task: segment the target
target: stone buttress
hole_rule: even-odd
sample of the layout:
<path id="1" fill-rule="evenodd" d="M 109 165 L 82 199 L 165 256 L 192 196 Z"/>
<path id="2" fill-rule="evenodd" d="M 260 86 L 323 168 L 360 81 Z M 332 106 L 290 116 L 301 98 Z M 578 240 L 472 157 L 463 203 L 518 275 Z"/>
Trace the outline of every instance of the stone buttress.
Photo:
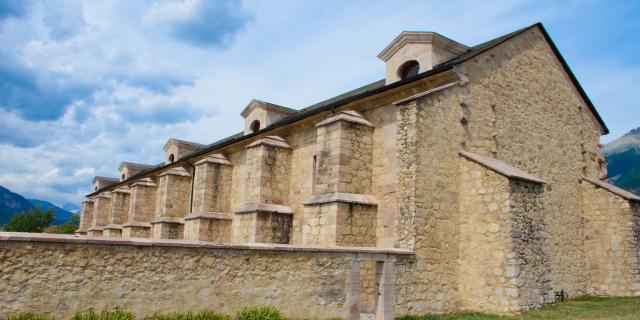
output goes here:
<path id="1" fill-rule="evenodd" d="M 151 178 L 144 178 L 135 182 L 131 185 L 131 189 L 129 205 L 128 218 L 127 222 L 123 226 L 122 235 L 123 237 L 148 238 L 150 237 L 151 229 L 151 221 L 154 215 L 155 202 L 157 185 Z"/>
<path id="2" fill-rule="evenodd" d="M 195 163 L 195 167 L 193 197 L 191 212 L 185 217 L 184 232 L 184 238 L 188 240 L 195 240 L 219 242 L 231 242 L 232 238 L 232 222 L 233 218 L 230 212 L 231 186 L 232 173 L 233 167 L 223 154 L 214 154 Z"/>
<path id="3" fill-rule="evenodd" d="M 376 199 L 371 195 L 372 171 L 371 165 L 372 159 L 373 125 L 355 111 L 343 111 L 324 120 L 316 125 L 316 145 L 317 151 L 314 157 L 314 163 L 312 196 L 304 201 L 303 243 L 308 244 L 336 246 L 376 246 L 376 220 L 377 208 Z"/>
<path id="4" fill-rule="evenodd" d="M 246 148 L 247 170 L 245 203 L 235 211 L 234 228 L 234 238 L 235 242 L 289 243 L 291 235 L 293 212 L 288 205 L 289 184 L 290 182 L 289 175 L 291 163 L 291 148 L 283 138 L 276 136 L 269 136 L 249 144 Z"/>
<path id="5" fill-rule="evenodd" d="M 586 294 L 600 296 L 627 296 L 631 295 L 640 296 L 640 197 L 601 180 L 584 178 L 582 184 L 585 213 L 585 254 L 587 274 Z"/>
<path id="6" fill-rule="evenodd" d="M 459 224 L 461 240 L 459 247 L 459 289 L 462 308 L 466 310 L 496 313 L 511 313 L 525 311 L 553 301 L 553 294 L 551 286 L 550 267 L 547 254 L 548 244 L 544 205 L 544 182 L 529 174 L 496 159 L 467 152 L 461 151 L 460 219 Z"/>
<path id="7" fill-rule="evenodd" d="M 99 194 L 94 197 L 94 204 L 93 217 L 91 226 L 88 230 L 87 235 L 92 236 L 103 236 L 103 232 L 104 228 L 108 223 L 109 216 L 111 212 L 111 192 L 105 192 L 100 194 Z"/>
<path id="8" fill-rule="evenodd" d="M 110 207 L 111 211 L 108 220 L 108 224 L 104 228 L 103 235 L 111 237 L 122 237 L 122 225 L 127 221 L 128 217 L 129 204 L 130 190 L 124 186 L 120 188 L 116 189 L 112 192 L 111 203 Z"/>
<path id="9" fill-rule="evenodd" d="M 155 239 L 183 239 L 184 219 L 185 213 L 189 212 L 189 208 L 191 199 L 191 175 L 188 171 L 181 167 L 173 167 L 161 173 L 158 178 L 158 187 L 156 193 L 155 213 L 154 218 L 151 223 L 152 227 L 151 237 Z"/>
<path id="10" fill-rule="evenodd" d="M 90 228 L 93 218 L 94 207 L 94 203 L 92 199 L 88 199 L 82 202 L 80 221 L 79 229 L 75 233 L 79 235 L 87 235 L 88 229 Z"/>

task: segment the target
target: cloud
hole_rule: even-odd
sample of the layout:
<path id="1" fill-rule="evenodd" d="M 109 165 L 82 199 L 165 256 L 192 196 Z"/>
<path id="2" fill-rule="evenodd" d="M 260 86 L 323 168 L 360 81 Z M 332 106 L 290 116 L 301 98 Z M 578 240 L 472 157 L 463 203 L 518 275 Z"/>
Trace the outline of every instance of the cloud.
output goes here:
<path id="1" fill-rule="evenodd" d="M 57 0 L 55 1 L 47 1 L 45 4 L 45 10 L 43 10 L 43 21 L 49 28 L 49 33 L 52 39 L 59 41 L 60 40 L 64 40 L 75 35 L 81 31 L 86 25 L 83 14 L 83 5 L 81 2 L 72 0 Z"/>
<path id="2" fill-rule="evenodd" d="M 25 15 L 29 6 L 31 5 L 31 1 L 27 0 L 4 0 L 0 2 L 0 22 L 11 17 L 19 18 Z"/>
<path id="3" fill-rule="evenodd" d="M 207 48 L 227 46 L 234 36 L 251 20 L 250 15 L 242 6 L 241 2 L 237 0 L 220 1 L 194 0 L 186 0 L 184 1 L 167 1 L 157 2 L 152 5 L 143 20 L 151 27 L 158 27 L 173 39 L 198 47 Z"/>

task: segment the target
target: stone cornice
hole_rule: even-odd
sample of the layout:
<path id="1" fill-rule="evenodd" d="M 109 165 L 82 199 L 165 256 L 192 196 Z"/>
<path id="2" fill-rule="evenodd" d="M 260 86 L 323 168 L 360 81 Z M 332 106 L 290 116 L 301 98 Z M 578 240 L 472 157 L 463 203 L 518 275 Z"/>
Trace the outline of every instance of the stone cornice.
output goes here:
<path id="1" fill-rule="evenodd" d="M 278 136 L 268 136 L 264 138 L 256 141 L 250 144 L 245 147 L 246 149 L 259 146 L 262 145 L 268 145 L 270 146 L 282 148 L 291 149 L 291 146 L 282 138 Z"/>
<path id="2" fill-rule="evenodd" d="M 148 178 L 144 178 L 137 181 L 132 184 L 131 187 L 138 186 L 157 187 L 156 183 L 150 178 L 146 177 Z"/>
<path id="3" fill-rule="evenodd" d="M 233 218 L 230 213 L 216 212 L 209 212 L 205 213 L 191 213 L 187 215 L 184 219 L 185 221 L 197 219 L 202 219 L 223 220 L 232 220 Z"/>
<path id="4" fill-rule="evenodd" d="M 348 111 L 343 111 L 324 120 L 315 125 L 316 127 L 325 126 L 333 123 L 339 121 L 345 121 L 370 127 L 374 127 L 374 125 L 363 117 L 360 113 L 352 110 L 346 110 Z"/>
<path id="5" fill-rule="evenodd" d="M 468 47 L 434 32 L 410 32 L 404 31 L 391 42 L 377 57 L 385 62 L 389 60 L 390 57 L 405 45 L 409 43 L 432 43 L 457 55 L 467 52 L 469 49 Z"/>
<path id="6" fill-rule="evenodd" d="M 369 205 L 377 205 L 377 201 L 375 197 L 371 195 L 360 194 L 342 193 L 329 193 L 321 195 L 313 196 L 306 199 L 303 203 L 304 205 L 308 205 L 328 203 L 336 202 L 351 203 Z"/>
<path id="7" fill-rule="evenodd" d="M 544 181 L 522 170 L 497 159 L 461 150 L 460 149 L 459 154 L 465 158 L 479 164 L 496 172 L 508 178 L 517 179 L 535 183 L 544 184 Z"/>
<path id="8" fill-rule="evenodd" d="M 184 224 L 184 220 L 183 218 L 173 217 L 157 217 L 151 221 L 151 224 L 164 223 L 183 224 Z"/>
<path id="9" fill-rule="evenodd" d="M 222 164 L 225 165 L 231 165 L 231 163 L 224 155 L 220 154 L 214 154 L 212 155 L 207 157 L 203 159 L 196 162 L 195 164 L 196 166 L 208 163 Z"/>
<path id="10" fill-rule="evenodd" d="M 275 244 L 251 243 L 252 244 L 240 243 L 219 243 L 191 240 L 178 240 L 135 238 L 93 237 L 74 235 L 8 232 L 0 232 L 0 241 L 15 242 L 31 242 L 54 243 L 83 244 L 110 245 L 122 245 L 156 247 L 208 248 L 213 249 L 244 250 L 273 251 L 300 252 L 318 252 L 335 253 L 358 254 L 371 254 L 384 256 L 388 255 L 395 256 L 415 256 L 414 252 L 410 250 L 394 248 L 360 247 L 322 246 Z M 360 258 L 366 261 L 367 257 L 358 255 L 359 259 Z"/>
<path id="11" fill-rule="evenodd" d="M 606 182 L 599 180 L 589 178 L 585 177 L 584 180 L 598 187 L 609 191 L 610 192 L 627 200 L 632 201 L 640 202 L 640 196 L 637 195 L 628 191 L 624 190 Z"/>
<path id="12" fill-rule="evenodd" d="M 121 226 L 126 227 L 144 227 L 151 228 L 151 223 L 146 222 L 132 221 L 130 222 L 125 223 Z"/>
<path id="13" fill-rule="evenodd" d="M 288 214 L 293 214 L 293 210 L 289 206 L 272 204 L 258 203 L 260 204 L 245 204 L 235 211 L 237 213 L 244 213 L 260 211 L 261 212 L 268 212 Z"/>
<path id="14" fill-rule="evenodd" d="M 253 99 L 245 108 L 241 113 L 241 117 L 246 118 L 255 108 L 260 108 L 264 109 L 268 111 L 274 111 L 279 113 L 290 114 L 290 115 L 299 113 L 300 111 L 271 103 L 263 101 L 257 99 Z"/>
<path id="15" fill-rule="evenodd" d="M 191 174 L 181 167 L 172 167 L 174 168 L 170 168 L 163 172 L 158 175 L 160 177 L 169 175 L 176 176 L 190 177 L 192 175 Z"/>

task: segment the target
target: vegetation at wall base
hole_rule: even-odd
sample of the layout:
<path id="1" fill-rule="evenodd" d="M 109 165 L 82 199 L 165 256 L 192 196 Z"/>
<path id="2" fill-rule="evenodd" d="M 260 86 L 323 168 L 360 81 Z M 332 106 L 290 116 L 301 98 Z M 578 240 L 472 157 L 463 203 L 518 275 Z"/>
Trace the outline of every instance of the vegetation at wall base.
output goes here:
<path id="1" fill-rule="evenodd" d="M 51 209 L 43 211 L 38 207 L 34 208 L 30 208 L 27 212 L 21 212 L 12 216 L 3 229 L 6 231 L 19 232 L 43 232 L 46 228 L 50 226 L 53 220 L 53 210 Z"/>
<path id="2" fill-rule="evenodd" d="M 476 313 L 461 313 L 438 315 L 408 316 L 396 318 L 400 320 L 545 320 L 549 319 L 560 320 L 598 320 L 602 319 L 635 320 L 640 319 L 640 297 L 598 297 L 585 296 L 569 300 L 514 316 L 504 316 Z M 195 312 L 159 314 L 143 318 L 143 320 L 285 320 L 284 316 L 277 308 L 261 306 L 242 309 L 233 316 L 209 310 L 203 310 Z M 71 320 L 136 320 L 135 316 L 128 312 L 118 308 L 111 311 L 77 313 Z M 1 320 L 53 320 L 53 318 L 34 314 L 22 314 L 8 317 Z M 314 318 L 312 314 L 308 318 Z"/>

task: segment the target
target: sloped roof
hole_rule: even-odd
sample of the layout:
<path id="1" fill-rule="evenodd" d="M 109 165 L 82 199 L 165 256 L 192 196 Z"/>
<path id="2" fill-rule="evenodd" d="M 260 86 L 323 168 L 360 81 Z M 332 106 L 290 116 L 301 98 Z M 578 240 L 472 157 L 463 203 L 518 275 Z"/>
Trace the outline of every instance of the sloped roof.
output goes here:
<path id="1" fill-rule="evenodd" d="M 537 23 L 532 25 L 483 43 L 472 47 L 466 53 L 435 66 L 430 70 L 409 78 L 386 85 L 384 79 L 372 83 L 307 107 L 302 109 L 297 113 L 288 116 L 256 132 L 246 135 L 242 132 L 213 143 L 208 146 L 180 159 L 174 163 L 158 166 L 130 177 L 117 185 L 124 184 L 131 180 L 136 179 L 145 175 L 188 160 L 211 152 L 224 147 L 256 136 L 277 128 L 288 125 L 323 112 L 337 108 L 343 105 L 411 83 L 452 69 L 453 67 L 487 51 L 532 28 L 538 28 L 550 46 L 579 93 L 606 134 L 610 132 L 589 98 L 578 81 L 541 23 Z M 88 195 L 91 196 L 102 191 L 102 189 Z"/>
<path id="2" fill-rule="evenodd" d="M 583 180 L 587 181 L 598 187 L 605 189 L 627 200 L 634 201 L 640 201 L 640 196 L 625 190 L 617 187 L 609 183 L 599 180 L 584 177 Z"/>
<path id="3" fill-rule="evenodd" d="M 460 149 L 459 153 L 466 158 L 481 165 L 509 178 L 514 179 L 543 184 L 546 182 L 522 170 L 504 162 L 497 159 L 461 150 Z"/>

